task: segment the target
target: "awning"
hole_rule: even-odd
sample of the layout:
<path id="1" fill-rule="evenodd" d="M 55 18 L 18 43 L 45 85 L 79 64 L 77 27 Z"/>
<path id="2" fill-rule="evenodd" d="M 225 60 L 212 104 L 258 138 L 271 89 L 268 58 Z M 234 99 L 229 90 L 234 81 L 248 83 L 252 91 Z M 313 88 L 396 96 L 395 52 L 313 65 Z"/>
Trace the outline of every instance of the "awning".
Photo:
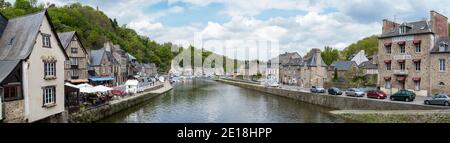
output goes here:
<path id="1" fill-rule="evenodd" d="M 420 44 L 421 42 L 421 40 L 414 40 L 413 43 L 416 44 Z"/>
<path id="2" fill-rule="evenodd" d="M 405 45 L 407 43 L 405 41 L 402 41 L 398 42 L 398 45 Z"/>
<path id="3" fill-rule="evenodd" d="M 397 60 L 398 63 L 405 63 L 405 60 Z"/>
<path id="4" fill-rule="evenodd" d="M 385 82 L 386 81 L 390 81 L 391 79 L 390 75 L 389 77 L 384 77 Z"/>
<path id="5" fill-rule="evenodd" d="M 396 79 L 399 81 L 405 81 L 406 77 L 397 77 Z"/>
<path id="6" fill-rule="evenodd" d="M 86 83 L 90 81 L 86 79 L 77 79 L 75 80 L 68 80 L 72 83 Z"/>
<path id="7" fill-rule="evenodd" d="M 112 77 L 90 77 L 92 78 L 88 78 L 92 81 L 111 81 L 115 79 Z"/>
<path id="8" fill-rule="evenodd" d="M 392 43 L 391 42 L 387 42 L 383 44 L 385 45 L 384 46 L 388 47 L 392 45 Z"/>
<path id="9" fill-rule="evenodd" d="M 413 77 L 412 80 L 415 81 L 421 81 L 421 77 Z"/>
<path id="10" fill-rule="evenodd" d="M 413 59 L 414 64 L 415 63 L 417 63 L 421 62 L 421 59 Z"/>
<path id="11" fill-rule="evenodd" d="M 386 60 L 384 61 L 386 64 L 390 64 L 391 62 L 391 60 Z"/>

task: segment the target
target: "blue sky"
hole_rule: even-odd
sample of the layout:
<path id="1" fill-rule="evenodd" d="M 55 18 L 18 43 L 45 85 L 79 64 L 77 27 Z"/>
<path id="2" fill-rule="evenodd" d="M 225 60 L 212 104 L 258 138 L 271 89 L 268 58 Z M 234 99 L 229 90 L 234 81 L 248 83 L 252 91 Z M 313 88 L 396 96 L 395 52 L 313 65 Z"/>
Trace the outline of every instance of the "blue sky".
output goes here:
<path id="1" fill-rule="evenodd" d="M 118 20 L 120 24 L 125 24 L 139 33 L 159 42 L 171 42 L 183 45 L 191 44 L 195 45 L 196 36 L 204 40 L 212 40 L 221 41 L 214 44 L 208 43 L 210 48 L 226 45 L 233 47 L 255 47 L 259 45 L 245 40 L 274 41 L 278 42 L 281 51 L 299 52 L 302 56 L 312 48 L 322 48 L 327 45 L 341 49 L 362 38 L 381 33 L 381 21 L 386 18 L 399 22 L 419 20 L 429 17 L 429 10 L 435 10 L 445 15 L 450 15 L 449 7 L 450 1 L 446 0 L 331 0 L 211 0 L 110 0 L 106 1 L 94 0 L 37 0 L 41 2 L 62 5 L 78 2 L 95 7 L 97 6 L 109 16 Z M 204 45 L 198 45 L 202 47 L 209 48 Z"/>

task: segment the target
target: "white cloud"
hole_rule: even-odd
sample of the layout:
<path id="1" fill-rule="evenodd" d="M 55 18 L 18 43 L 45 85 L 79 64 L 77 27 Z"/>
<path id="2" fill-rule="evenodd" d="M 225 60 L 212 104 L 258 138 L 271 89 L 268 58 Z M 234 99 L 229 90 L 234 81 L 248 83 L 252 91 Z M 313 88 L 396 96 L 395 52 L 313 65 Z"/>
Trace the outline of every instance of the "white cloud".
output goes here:
<path id="1" fill-rule="evenodd" d="M 256 42 L 244 41 L 253 39 L 266 40 L 278 40 L 283 51 L 295 51 L 304 54 L 312 48 L 322 48 L 327 45 L 342 49 L 348 45 L 364 37 L 381 33 L 381 19 L 388 18 L 395 19 L 399 22 L 404 21 L 418 20 L 429 17 L 429 10 L 436 10 L 450 17 L 450 12 L 447 7 L 450 3 L 448 0 L 351 0 L 344 1 L 340 0 L 220 0 L 167 0 L 169 8 L 150 13 L 145 12 L 148 7 L 161 2 L 167 2 L 160 0 L 113 0 L 108 2 L 90 1 L 86 3 L 94 7 L 98 6 L 109 16 L 118 19 L 119 23 L 126 24 L 140 33 L 160 42 L 167 42 L 182 43 L 186 46 L 194 43 L 195 36 L 201 34 L 204 39 L 222 41 L 207 45 L 211 47 L 219 47 L 226 45 L 233 47 L 257 47 Z M 189 10 L 189 7 L 196 7 L 200 9 L 214 3 L 222 4 L 225 8 L 218 11 L 231 20 L 224 22 L 202 21 L 175 27 L 165 25 L 158 20 L 170 14 L 182 13 Z M 296 10 L 303 11 L 307 14 L 288 17 L 280 17 L 274 16 L 265 21 L 254 18 L 264 11 L 273 9 L 284 10 Z M 47 0 L 54 2 L 68 2 L 64 0 Z M 184 3 L 183 7 L 179 6 L 180 1 Z"/>

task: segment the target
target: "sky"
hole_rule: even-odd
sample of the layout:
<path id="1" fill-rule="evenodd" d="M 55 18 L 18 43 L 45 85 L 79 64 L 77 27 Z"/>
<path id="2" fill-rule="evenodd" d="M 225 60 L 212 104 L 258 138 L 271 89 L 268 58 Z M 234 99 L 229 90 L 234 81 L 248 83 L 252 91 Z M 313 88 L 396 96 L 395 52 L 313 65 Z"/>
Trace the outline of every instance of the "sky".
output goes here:
<path id="1" fill-rule="evenodd" d="M 121 25 L 125 24 L 130 28 L 135 29 L 139 34 L 147 36 L 158 42 L 171 42 L 185 46 L 189 44 L 227 55 L 223 48 L 242 50 L 246 47 L 255 52 L 260 50 L 255 47 L 264 47 L 265 43 L 275 43 L 279 53 L 290 52 L 297 52 L 304 56 L 311 48 L 322 48 L 329 46 L 341 49 L 365 37 L 381 33 L 382 19 L 388 19 L 400 22 L 421 20 L 425 18 L 429 19 L 429 11 L 434 10 L 445 15 L 450 15 L 449 7 L 450 1 L 446 0 L 37 0 L 45 3 L 49 2 L 61 5 L 77 2 L 99 8 L 112 18 L 116 18 Z M 266 55 L 274 52 L 266 51 L 258 54 Z M 256 55 L 250 52 L 250 56 Z"/>

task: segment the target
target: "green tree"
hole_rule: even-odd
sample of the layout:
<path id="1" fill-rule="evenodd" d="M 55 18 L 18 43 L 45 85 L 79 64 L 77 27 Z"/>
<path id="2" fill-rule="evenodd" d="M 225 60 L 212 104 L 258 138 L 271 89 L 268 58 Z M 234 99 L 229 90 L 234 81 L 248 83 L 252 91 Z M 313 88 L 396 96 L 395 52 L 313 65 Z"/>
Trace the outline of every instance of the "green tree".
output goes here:
<path id="1" fill-rule="evenodd" d="M 368 37 L 358 41 L 345 48 L 342 52 L 343 56 L 344 59 L 341 60 L 350 60 L 351 57 L 357 53 L 362 50 L 364 50 L 367 55 L 368 56 L 370 57 L 377 54 L 378 50 L 378 36 L 374 35 L 369 37 Z"/>
<path id="2" fill-rule="evenodd" d="M 324 50 L 321 54 L 322 59 L 324 60 L 325 64 L 330 65 L 335 61 L 337 61 L 339 58 L 339 50 L 335 49 L 331 48 L 333 47 L 326 46 Z"/>

